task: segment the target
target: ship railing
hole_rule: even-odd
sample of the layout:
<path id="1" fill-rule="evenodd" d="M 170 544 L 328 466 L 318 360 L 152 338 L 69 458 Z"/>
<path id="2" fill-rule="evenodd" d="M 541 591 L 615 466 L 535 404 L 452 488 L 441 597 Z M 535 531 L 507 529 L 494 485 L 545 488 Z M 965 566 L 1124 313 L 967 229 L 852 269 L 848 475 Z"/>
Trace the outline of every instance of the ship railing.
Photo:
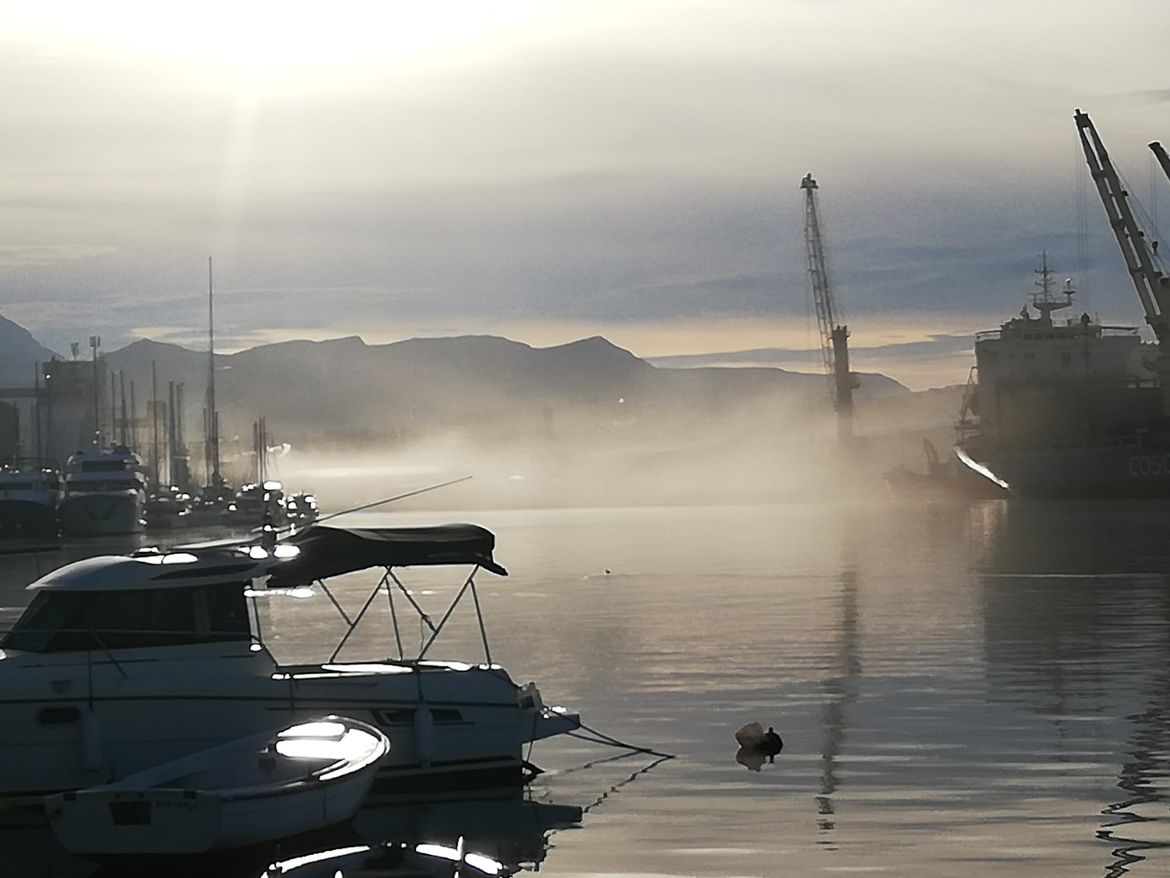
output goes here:
<path id="1" fill-rule="evenodd" d="M 1029 340 L 1042 339 L 1065 339 L 1069 338 L 1069 333 L 1057 331 L 1068 326 L 1058 326 L 1048 329 L 1015 330 L 1009 335 L 1025 338 Z M 1140 330 L 1136 327 L 1092 325 L 1093 334 L 1106 337 L 1140 337 Z M 988 330 L 977 331 L 974 335 L 976 342 L 1000 339 L 1004 337 L 1004 329 L 992 329 Z"/>
<path id="2" fill-rule="evenodd" d="M 1082 374 L 1044 370 L 1046 371 L 1032 371 L 1021 374 L 1004 375 L 998 379 L 997 383 L 1002 386 L 1027 386 L 1042 382 L 1054 385 L 1074 385 L 1087 388 L 1091 387 L 1117 389 L 1153 389 L 1159 387 L 1157 379 L 1128 374 L 1101 375 L 1087 377 Z"/>
<path id="3" fill-rule="evenodd" d="M 1030 442 L 1014 439 L 1010 441 L 1010 447 L 1014 450 L 1024 451 L 1073 450 L 1089 448 L 1117 448 L 1128 447 L 1139 448 L 1141 444 L 1141 439 L 1136 433 L 1116 436 L 1103 436 L 1080 440 L 1072 438 Z M 997 441 L 993 440 L 988 445 L 999 445 Z"/>

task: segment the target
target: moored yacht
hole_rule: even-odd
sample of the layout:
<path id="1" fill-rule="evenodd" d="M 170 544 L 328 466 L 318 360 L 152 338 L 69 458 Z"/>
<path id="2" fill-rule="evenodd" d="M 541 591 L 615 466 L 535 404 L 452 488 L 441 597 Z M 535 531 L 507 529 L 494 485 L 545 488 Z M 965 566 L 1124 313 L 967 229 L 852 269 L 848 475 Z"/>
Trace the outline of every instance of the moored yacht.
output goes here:
<path id="1" fill-rule="evenodd" d="M 574 730 L 580 725 L 577 715 L 543 705 L 535 685 L 517 686 L 503 668 L 491 663 L 485 634 L 483 663 L 432 661 L 426 655 L 460 600 L 471 590 L 480 624 L 475 578 L 479 570 L 507 574 L 493 559 L 494 535 L 476 525 L 449 526 L 360 530 L 314 526 L 275 546 L 228 546 L 91 558 L 62 567 L 30 585 L 33 599 L 0 646 L 0 795 L 43 794 L 105 783 L 216 744 L 327 713 L 343 714 L 379 727 L 394 743 L 377 779 L 399 791 L 408 785 L 520 780 L 524 769 L 522 747 L 531 741 Z M 281 665 L 265 645 L 261 629 L 264 602 L 309 594 L 320 588 L 345 620 L 345 635 L 323 662 Z M 455 564 L 473 567 L 437 626 L 400 582 L 394 567 Z M 399 657 L 355 662 L 337 656 L 379 596 L 389 602 Z M 369 568 L 384 569 L 356 616 L 345 613 L 326 579 Z M 413 607 L 429 630 L 428 641 L 413 658 L 404 656 L 397 615 Z"/>
<path id="2" fill-rule="evenodd" d="M 61 497 L 60 475 L 56 469 L 41 465 L 0 467 L 0 538 L 54 538 L 60 530 L 59 506 Z"/>
<path id="3" fill-rule="evenodd" d="M 146 498 L 146 481 L 140 457 L 123 445 L 110 448 L 80 451 L 68 458 L 66 470 L 64 498 L 61 505 L 62 528 L 67 536 L 77 536 L 136 533 L 143 530 Z"/>
<path id="4" fill-rule="evenodd" d="M 266 523 L 280 527 L 287 522 L 285 494 L 281 482 L 272 479 L 257 483 L 244 484 L 226 507 L 227 519 L 233 522 L 256 526 Z"/>

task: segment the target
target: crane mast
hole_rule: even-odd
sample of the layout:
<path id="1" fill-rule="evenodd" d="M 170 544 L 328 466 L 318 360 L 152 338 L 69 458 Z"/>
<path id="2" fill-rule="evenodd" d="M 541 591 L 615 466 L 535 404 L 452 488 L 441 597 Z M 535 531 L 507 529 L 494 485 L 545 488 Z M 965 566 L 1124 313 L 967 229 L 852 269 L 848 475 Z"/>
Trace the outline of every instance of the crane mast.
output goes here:
<path id="1" fill-rule="evenodd" d="M 837 415 L 839 440 L 845 445 L 853 440 L 853 403 L 852 392 L 856 385 L 855 379 L 850 370 L 847 341 L 849 334 L 846 325 L 838 324 L 823 246 L 817 202 L 818 185 L 810 172 L 801 180 L 801 187 L 805 194 L 805 237 L 809 276 L 819 328 L 824 369 L 829 379 L 831 396 Z"/>

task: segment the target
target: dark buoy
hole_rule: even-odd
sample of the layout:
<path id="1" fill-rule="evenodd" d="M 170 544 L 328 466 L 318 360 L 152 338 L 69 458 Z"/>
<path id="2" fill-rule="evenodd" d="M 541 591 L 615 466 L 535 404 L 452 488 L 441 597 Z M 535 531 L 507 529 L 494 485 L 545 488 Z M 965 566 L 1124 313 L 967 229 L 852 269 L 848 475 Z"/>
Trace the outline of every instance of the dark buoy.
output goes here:
<path id="1" fill-rule="evenodd" d="M 783 741 L 779 734 L 775 732 L 773 727 L 769 726 L 763 743 L 765 749 L 769 755 L 773 756 L 781 751 L 784 745 Z"/>

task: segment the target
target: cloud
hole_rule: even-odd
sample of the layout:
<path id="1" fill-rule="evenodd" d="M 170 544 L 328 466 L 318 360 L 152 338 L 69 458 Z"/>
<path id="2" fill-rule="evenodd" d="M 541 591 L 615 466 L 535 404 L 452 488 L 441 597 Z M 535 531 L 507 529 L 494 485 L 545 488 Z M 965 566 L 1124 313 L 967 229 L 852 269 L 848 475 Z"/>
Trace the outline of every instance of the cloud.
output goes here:
<path id="1" fill-rule="evenodd" d="M 0 267 L 8 267 L 43 266 L 57 263 L 91 259 L 116 253 L 116 248 L 106 245 L 58 243 L 59 244 L 0 244 Z"/>
<path id="2" fill-rule="evenodd" d="M 92 332 L 127 341 L 155 328 L 196 345 L 205 333 L 206 257 L 216 256 L 219 324 L 225 345 L 290 335 L 458 333 L 509 327 L 603 326 L 665 345 L 672 327 L 691 326 L 677 350 L 695 350 L 695 325 L 711 326 L 710 350 L 732 350 L 730 324 L 801 324 L 809 318 L 798 179 L 810 170 L 819 178 L 834 290 L 857 340 L 872 335 L 870 327 L 929 313 L 938 334 L 995 325 L 1020 309 L 1041 248 L 1061 274 L 1078 274 L 1082 306 L 1115 323 L 1141 318 L 1099 206 L 1078 200 L 1071 114 L 1074 103 L 1101 103 L 1099 125 L 1119 164 L 1146 168 L 1145 142 L 1161 133 L 1148 107 L 1166 99 L 1157 28 L 1123 34 L 1099 27 L 1096 9 L 1024 12 L 1015 5 L 956 0 L 942 16 L 920 0 L 839 3 L 692 3 L 676 9 L 657 3 L 589 4 L 550 21 L 528 18 L 468 51 L 408 62 L 366 39 L 364 53 L 306 77 L 300 66 L 243 81 L 190 52 L 171 59 L 154 46 L 120 45 L 116 57 L 74 22 L 57 31 L 43 14 L 34 39 L 14 26 L 0 51 L 1 173 L 11 182 L 0 215 L 5 240 L 38 242 L 0 248 L 0 264 L 8 268 L 0 308 L 55 346 Z M 1066 59 L 1090 54 L 1119 63 L 1070 67 Z M 1037 42 L 1029 20 L 1054 38 Z M 1090 236 L 1076 235 L 1082 212 Z"/>

